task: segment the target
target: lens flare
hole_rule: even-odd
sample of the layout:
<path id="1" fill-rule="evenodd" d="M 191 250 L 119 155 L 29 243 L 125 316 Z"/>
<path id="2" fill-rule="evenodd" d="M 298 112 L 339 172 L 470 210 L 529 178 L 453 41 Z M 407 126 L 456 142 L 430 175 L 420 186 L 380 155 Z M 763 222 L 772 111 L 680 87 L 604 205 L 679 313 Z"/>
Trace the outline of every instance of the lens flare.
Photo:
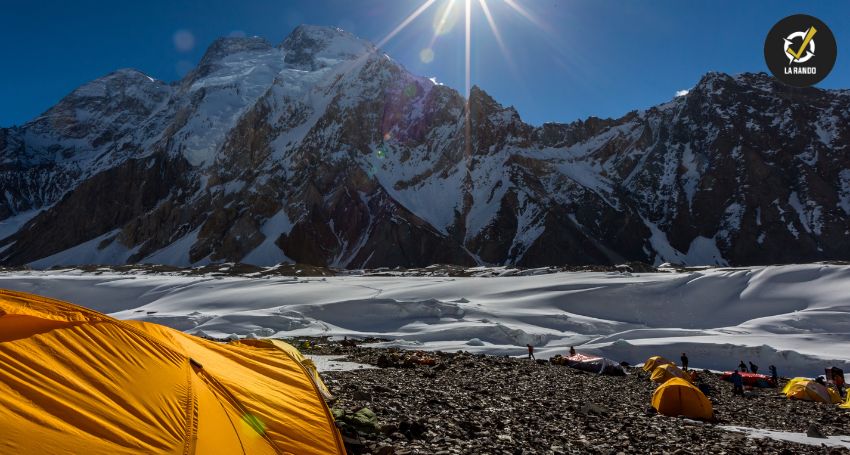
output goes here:
<path id="1" fill-rule="evenodd" d="M 408 84 L 404 89 L 403 93 L 405 97 L 410 98 L 411 98 L 415 97 L 418 91 L 417 87 L 419 87 L 415 84 Z"/>
<path id="2" fill-rule="evenodd" d="M 500 49 L 505 57 L 510 61 L 510 54 L 502 38 L 501 34 L 495 21 L 487 4 L 487 0 L 479 0 L 479 3 L 495 39 Z"/>
<path id="3" fill-rule="evenodd" d="M 539 27 L 549 33 L 553 33 L 552 32 L 551 28 L 524 8 L 518 4 L 517 4 L 515 0 L 504 0 L 504 3 L 535 25 Z"/>
<path id="4" fill-rule="evenodd" d="M 420 60 L 424 63 L 431 63 L 434 59 L 434 55 L 435 57 L 434 51 L 430 48 L 426 48 L 421 50 L 420 53 Z"/>
<path id="5" fill-rule="evenodd" d="M 467 160 L 471 159 L 471 124 L 469 98 L 471 90 L 471 0 L 465 0 L 465 90 L 465 94 L 467 99 L 465 113 L 465 145 L 465 154 Z"/>
<path id="6" fill-rule="evenodd" d="M 459 15 L 457 11 L 454 7 L 456 0 L 449 0 L 442 5 L 435 16 L 433 25 L 435 37 L 449 32 L 453 28 L 457 21 Z"/>
<path id="7" fill-rule="evenodd" d="M 196 40 L 194 35 L 190 31 L 186 30 L 179 30 L 173 34 L 173 41 L 175 49 L 179 52 L 184 53 L 192 51 L 194 49 Z"/>
<path id="8" fill-rule="evenodd" d="M 266 428 L 264 424 L 257 416 L 250 414 L 244 414 L 242 417 L 243 422 L 253 429 L 257 434 L 262 435 L 265 433 Z"/>
<path id="9" fill-rule="evenodd" d="M 421 5 L 412 13 L 406 18 L 385 37 L 377 43 L 376 47 L 382 47 L 406 27 L 414 20 L 437 1 L 435 0 L 428 0 Z"/>
<path id="10" fill-rule="evenodd" d="M 465 0 L 465 80 L 466 96 L 469 96 L 471 85 L 471 0 Z"/>

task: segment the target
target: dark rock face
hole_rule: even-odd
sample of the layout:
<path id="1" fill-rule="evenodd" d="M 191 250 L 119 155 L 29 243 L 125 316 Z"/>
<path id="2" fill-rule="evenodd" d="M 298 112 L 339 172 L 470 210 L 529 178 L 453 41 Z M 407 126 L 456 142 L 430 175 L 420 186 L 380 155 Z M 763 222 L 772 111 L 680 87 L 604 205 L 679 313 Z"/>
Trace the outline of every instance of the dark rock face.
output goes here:
<path id="1" fill-rule="evenodd" d="M 168 196 L 173 185 L 181 180 L 181 172 L 186 170 L 185 163 L 173 162 L 160 155 L 141 160 L 130 160 L 119 166 L 95 175 L 84 181 L 73 191 L 67 194 L 50 209 L 28 223 L 16 234 L 3 242 L 15 242 L 15 252 L 5 259 L 12 264 L 23 264 L 55 254 L 119 228 L 138 216 L 154 208 L 158 202 Z"/>
<path id="2" fill-rule="evenodd" d="M 0 262 L 14 265 L 34 262 L 113 232 L 84 250 L 87 260 L 111 263 L 158 262 L 181 265 L 233 260 L 263 265 L 286 260 L 333 267 L 424 266 L 432 263 L 545 265 L 608 264 L 630 262 L 738 265 L 850 259 L 850 91 L 786 88 L 764 74 L 706 74 L 690 92 L 667 103 L 617 119 L 589 119 L 568 124 L 530 125 L 475 86 L 468 102 L 454 90 L 412 75 L 370 44 L 338 29 L 301 25 L 277 48 L 260 38 L 223 38 L 213 43 L 198 67 L 179 82 L 168 86 L 133 70 L 120 70 L 77 89 L 43 115 L 22 126 L 0 130 L 0 218 L 21 224 L 0 241 Z M 58 263 L 56 258 L 38 262 L 42 267 Z"/>

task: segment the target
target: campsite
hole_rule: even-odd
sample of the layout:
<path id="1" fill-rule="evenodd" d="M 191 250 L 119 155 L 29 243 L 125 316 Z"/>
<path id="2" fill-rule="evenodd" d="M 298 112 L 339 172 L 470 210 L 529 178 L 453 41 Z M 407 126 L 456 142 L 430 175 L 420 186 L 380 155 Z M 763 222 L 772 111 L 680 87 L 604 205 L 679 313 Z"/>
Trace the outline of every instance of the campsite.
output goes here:
<path id="1" fill-rule="evenodd" d="M 780 441 L 778 437 L 804 438 L 814 422 L 825 435 L 848 434 L 850 411 L 834 405 L 787 399 L 777 388 L 749 389 L 746 397 L 733 396 L 731 385 L 712 373 L 699 375 L 710 386 L 715 423 L 709 423 L 696 419 L 663 416 L 650 410 L 652 395 L 657 386 L 641 368 L 629 368 L 626 376 L 599 375 L 545 362 L 530 361 L 526 359 L 454 352 L 439 354 L 437 367 L 358 369 L 323 373 L 329 388 L 339 398 L 333 405 L 353 413 L 365 406 L 377 416 L 377 431 L 360 433 L 363 453 L 525 453 L 530 454 L 607 453 L 751 453 L 819 454 L 850 452 L 850 437 L 808 440 L 809 444 Z M 373 366 L 386 349 L 341 346 L 331 343 L 314 346 L 310 352 L 339 356 Z M 744 429 L 773 429 L 772 438 L 750 438 Z M 420 434 L 410 433 L 410 428 L 419 428 Z"/>
<path id="2" fill-rule="evenodd" d="M 625 375 L 588 372 L 585 365 L 468 353 L 414 352 L 356 346 L 360 340 L 317 338 L 297 340 L 206 340 L 152 323 L 120 321 L 78 306 L 25 293 L 0 292 L 0 327 L 3 331 L 0 376 L 3 435 L 0 448 L 4 453 L 62 453 L 70 448 L 91 453 L 270 453 L 337 454 L 514 453 L 816 453 L 850 451 L 849 438 L 823 436 L 847 431 L 847 410 L 794 393 L 795 400 L 779 395 L 777 388 L 747 390 L 746 396 L 734 396 L 716 374 L 705 371 L 699 374 L 711 400 L 684 378 L 674 377 L 655 388 L 655 371 L 676 366 L 657 356 Z M 301 353 L 346 358 L 358 367 L 319 375 L 313 362 Z M 746 435 L 763 427 L 793 434 L 803 444 Z M 784 390 L 810 381 L 791 380 Z M 39 388 L 23 386 L 24 381 L 37 382 Z M 600 365 L 599 358 L 583 356 Z"/>

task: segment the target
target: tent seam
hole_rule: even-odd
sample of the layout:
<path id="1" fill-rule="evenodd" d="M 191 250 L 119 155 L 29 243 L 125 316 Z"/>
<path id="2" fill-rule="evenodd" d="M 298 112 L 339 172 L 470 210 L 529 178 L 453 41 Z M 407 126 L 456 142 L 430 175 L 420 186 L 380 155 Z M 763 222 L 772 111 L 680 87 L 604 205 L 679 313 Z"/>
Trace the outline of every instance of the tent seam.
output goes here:
<path id="1" fill-rule="evenodd" d="M 187 371 L 187 400 L 185 409 L 187 420 L 186 429 L 186 439 L 184 445 L 184 455 L 194 455 L 196 448 L 195 442 L 198 426 L 198 405 L 192 385 L 192 374 L 191 363 L 187 362 L 189 367 Z"/>
<path id="2" fill-rule="evenodd" d="M 325 413 L 329 423 L 335 421 L 322 395 L 312 377 L 303 364 L 296 359 L 289 353 L 284 350 L 280 350 L 288 357 L 301 368 L 305 375 L 309 378 L 310 382 L 313 387 L 317 397 L 322 402 Z M 335 439 L 339 450 L 343 454 L 347 453 L 343 446 L 341 444 L 341 439 L 337 437 Z M 338 436 L 339 431 L 335 424 L 331 424 L 330 427 L 333 433 Z"/>
<path id="3" fill-rule="evenodd" d="M 249 413 L 245 406 L 230 392 L 226 386 L 213 375 L 203 369 L 199 369 L 203 374 L 198 376 L 202 378 L 207 378 L 211 386 L 220 391 L 227 399 L 231 401 L 234 406 L 244 415 L 248 415 Z M 264 432 L 259 434 L 269 443 L 276 453 L 282 454 L 284 453 L 271 438 Z M 237 433 L 237 439 L 239 439 L 241 446 L 241 438 L 240 439 Z M 217 399 L 221 405 L 221 400 Z"/>

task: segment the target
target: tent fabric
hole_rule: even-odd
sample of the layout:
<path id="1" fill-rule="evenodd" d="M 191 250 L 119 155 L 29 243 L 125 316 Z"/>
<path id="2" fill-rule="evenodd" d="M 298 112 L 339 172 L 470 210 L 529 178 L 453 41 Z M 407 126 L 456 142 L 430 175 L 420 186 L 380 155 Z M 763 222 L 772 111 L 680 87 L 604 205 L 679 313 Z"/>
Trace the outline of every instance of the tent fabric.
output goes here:
<path id="1" fill-rule="evenodd" d="M 839 407 L 842 408 L 846 409 L 850 409 L 850 392 L 849 390 L 846 394 L 846 399 L 843 404 L 840 404 Z"/>
<path id="2" fill-rule="evenodd" d="M 72 304 L 19 292 L 0 289 L 0 453 L 33 454 L 126 454 L 147 453 L 170 454 L 345 454 L 345 450 L 331 414 L 322 397 L 322 383 L 288 349 L 275 342 L 239 342 L 219 344 L 155 324 L 135 321 L 121 321 Z"/>
<path id="3" fill-rule="evenodd" d="M 673 378 L 680 378 L 690 383 L 690 378 L 688 374 L 673 364 L 663 364 L 654 369 L 650 379 L 654 382 L 662 384 Z"/>
<path id="4" fill-rule="evenodd" d="M 622 376 L 626 374 L 622 366 L 615 361 L 610 359 L 596 356 L 590 356 L 582 354 L 576 354 L 568 357 L 556 356 L 549 360 L 555 364 L 562 365 L 588 372 L 607 375 Z"/>
<path id="5" fill-rule="evenodd" d="M 689 382 L 680 378 L 674 378 L 667 381 L 657 388 L 653 394 L 652 401 L 652 405 L 659 413 L 669 416 L 683 416 L 696 419 L 709 420 L 713 419 L 713 409 L 711 403 L 708 399 L 699 389 Z"/>
<path id="6" fill-rule="evenodd" d="M 284 352 L 302 365 L 313 380 L 325 400 L 332 400 L 334 397 L 330 392 L 322 380 L 316 367 L 313 361 L 303 356 L 300 351 L 293 346 L 280 340 L 268 339 L 247 339 L 231 342 L 231 345 L 235 343 L 258 347 L 262 347 L 280 350 Z"/>
<path id="7" fill-rule="evenodd" d="M 661 356 L 653 356 L 646 360 L 643 366 L 643 370 L 647 372 L 652 372 L 659 366 L 667 364 L 672 364 L 674 363 Z"/>
<path id="8" fill-rule="evenodd" d="M 794 399 L 819 402 L 832 404 L 841 402 L 841 399 L 836 392 L 813 380 L 806 378 L 798 377 L 790 380 L 783 389 L 783 393 L 790 399 Z"/>

